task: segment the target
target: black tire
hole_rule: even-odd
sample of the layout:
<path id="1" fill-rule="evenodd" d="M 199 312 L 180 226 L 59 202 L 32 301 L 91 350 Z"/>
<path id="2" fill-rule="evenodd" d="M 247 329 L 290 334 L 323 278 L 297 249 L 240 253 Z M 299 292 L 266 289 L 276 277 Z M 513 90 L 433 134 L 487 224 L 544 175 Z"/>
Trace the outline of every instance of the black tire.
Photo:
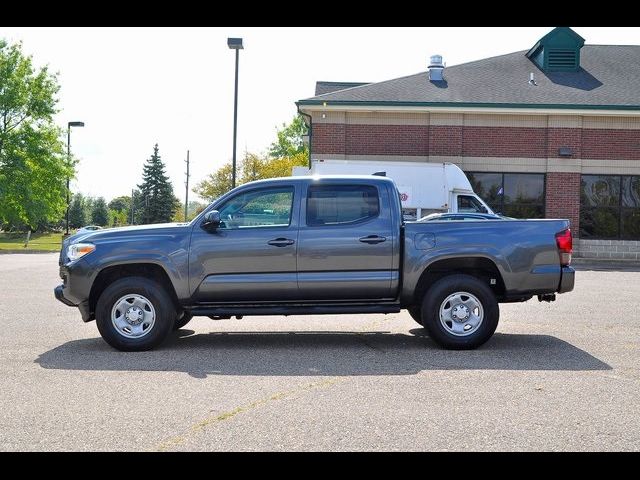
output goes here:
<path id="1" fill-rule="evenodd" d="M 414 321 L 415 321 L 420 325 L 422 325 L 421 310 L 419 306 L 413 305 L 409 307 L 408 306 L 407 310 Z"/>
<path id="2" fill-rule="evenodd" d="M 497 300 L 492 290 L 478 278 L 468 275 L 457 274 L 445 277 L 436 282 L 427 292 L 423 300 L 422 309 L 422 323 L 429 333 L 430 338 L 444 348 L 459 350 L 476 348 L 489 340 L 497 328 L 499 317 L 499 308 Z M 465 292 L 475 296 L 483 310 L 483 317 L 481 322 L 473 332 L 459 336 L 451 332 L 440 320 L 440 307 L 449 296 L 458 292 Z"/>
<path id="3" fill-rule="evenodd" d="M 192 320 L 193 316 L 192 314 L 186 311 L 183 311 L 183 313 L 181 317 L 177 318 L 176 319 L 174 323 L 173 330 L 178 330 L 183 327 L 185 326 Z"/>
<path id="4" fill-rule="evenodd" d="M 172 301 L 169 294 L 161 285 L 150 279 L 142 277 L 125 277 L 110 284 L 102 293 L 98 300 L 95 313 L 98 330 L 105 341 L 114 348 L 123 351 L 143 351 L 155 348 L 165 340 L 172 329 L 177 315 L 175 306 Z M 141 295 L 149 301 L 155 311 L 155 321 L 147 333 L 137 338 L 129 338 L 120 333 L 118 329 L 113 325 L 111 318 L 112 309 L 121 298 L 128 295 Z"/>

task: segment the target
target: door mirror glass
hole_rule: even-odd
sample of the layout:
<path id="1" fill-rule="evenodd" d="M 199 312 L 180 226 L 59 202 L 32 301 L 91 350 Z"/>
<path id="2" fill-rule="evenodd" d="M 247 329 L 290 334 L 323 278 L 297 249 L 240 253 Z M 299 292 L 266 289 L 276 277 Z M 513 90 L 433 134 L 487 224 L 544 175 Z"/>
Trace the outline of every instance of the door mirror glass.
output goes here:
<path id="1" fill-rule="evenodd" d="M 219 211 L 215 210 L 211 210 L 205 214 L 204 219 L 202 226 L 204 228 L 213 230 L 217 228 L 221 224 L 221 219 Z"/>

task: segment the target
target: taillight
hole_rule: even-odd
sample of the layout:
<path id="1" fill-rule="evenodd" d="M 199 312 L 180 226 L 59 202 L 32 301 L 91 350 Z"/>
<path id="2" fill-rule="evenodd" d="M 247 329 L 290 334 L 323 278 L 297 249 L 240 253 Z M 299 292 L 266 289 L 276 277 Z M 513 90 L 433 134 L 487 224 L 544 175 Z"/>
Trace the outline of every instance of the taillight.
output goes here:
<path id="1" fill-rule="evenodd" d="M 555 236 L 560 258 L 560 264 L 563 266 L 567 266 L 571 263 L 572 255 L 572 238 L 570 229 L 569 228 L 565 230 L 557 233 Z"/>

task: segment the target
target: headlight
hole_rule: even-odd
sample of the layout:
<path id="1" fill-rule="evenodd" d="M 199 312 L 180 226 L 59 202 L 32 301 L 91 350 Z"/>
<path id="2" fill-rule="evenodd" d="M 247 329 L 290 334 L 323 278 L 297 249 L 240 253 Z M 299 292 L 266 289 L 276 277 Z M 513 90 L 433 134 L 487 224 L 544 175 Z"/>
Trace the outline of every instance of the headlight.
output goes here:
<path id="1" fill-rule="evenodd" d="M 71 245 L 67 248 L 67 256 L 72 262 L 94 251 L 96 247 L 92 244 L 84 243 L 79 243 Z"/>

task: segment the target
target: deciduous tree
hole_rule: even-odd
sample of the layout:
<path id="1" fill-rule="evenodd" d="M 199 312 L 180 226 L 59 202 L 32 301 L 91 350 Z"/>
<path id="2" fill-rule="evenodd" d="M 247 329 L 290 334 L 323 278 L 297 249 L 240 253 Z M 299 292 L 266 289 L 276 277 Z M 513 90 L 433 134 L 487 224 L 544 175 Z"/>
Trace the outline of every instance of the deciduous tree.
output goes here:
<path id="1" fill-rule="evenodd" d="M 108 208 L 111 210 L 116 210 L 116 211 L 128 213 L 130 209 L 131 203 L 131 196 L 120 196 L 111 200 L 108 204 Z"/>
<path id="2" fill-rule="evenodd" d="M 208 175 L 208 176 L 194 187 L 193 192 L 210 202 L 228 192 L 232 187 L 232 165 L 230 162 L 225 164 L 213 173 Z"/>
<path id="3" fill-rule="evenodd" d="M 237 171 L 238 185 L 251 181 L 269 178 L 290 176 L 294 166 L 308 165 L 309 151 L 302 138 L 307 129 L 302 116 L 297 115 L 289 125 L 283 124 L 282 128 L 277 131 L 277 140 L 271 145 L 268 156 L 261 156 L 254 153 L 246 152 L 243 158 L 239 163 Z M 232 182 L 232 163 L 226 163 L 213 173 L 209 175 L 192 190 L 206 200 L 211 201 L 217 198 L 231 190 Z"/>
<path id="4" fill-rule="evenodd" d="M 308 157 L 309 151 L 308 146 L 304 144 L 303 136 L 307 134 L 307 128 L 302 115 L 296 114 L 291 123 L 282 125 L 276 132 L 277 137 L 276 141 L 271 144 L 269 151 L 270 158 L 292 157 L 302 153 Z"/>
<path id="5" fill-rule="evenodd" d="M 102 226 L 107 226 L 109 223 L 109 213 L 107 205 L 105 200 L 103 197 L 99 197 L 93 202 L 93 206 L 91 216 L 91 220 L 92 224 Z"/>
<path id="6" fill-rule="evenodd" d="M 41 225 L 57 221 L 64 215 L 66 208 L 66 178 L 73 175 L 73 169 L 66 157 L 61 130 L 53 123 L 53 116 L 56 112 L 58 85 L 56 76 L 49 73 L 47 67 L 35 69 L 31 57 L 23 55 L 21 43 L 10 45 L 0 38 L 0 223 L 10 227 L 34 229 Z"/>

